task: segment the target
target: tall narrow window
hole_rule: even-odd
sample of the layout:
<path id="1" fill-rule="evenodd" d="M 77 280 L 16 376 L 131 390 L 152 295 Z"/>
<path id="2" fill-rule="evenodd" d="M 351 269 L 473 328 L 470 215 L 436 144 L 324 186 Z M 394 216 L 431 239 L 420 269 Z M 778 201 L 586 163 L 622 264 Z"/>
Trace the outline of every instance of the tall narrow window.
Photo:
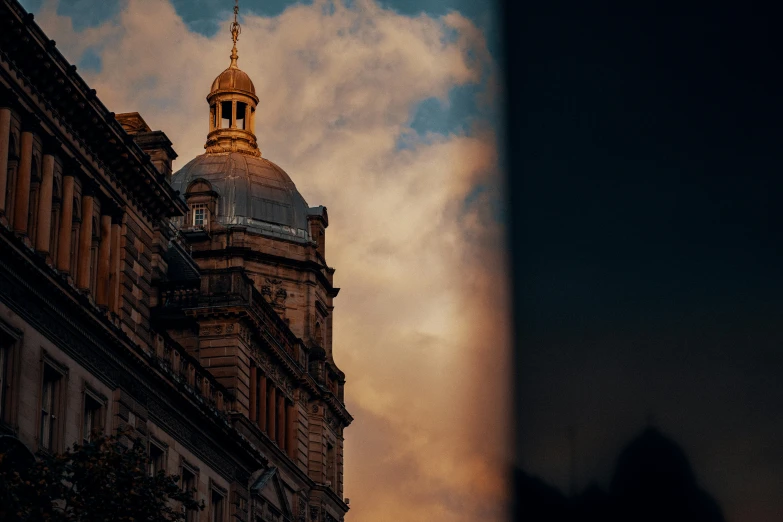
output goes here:
<path id="1" fill-rule="evenodd" d="M 208 224 L 208 209 L 206 204 L 202 203 L 193 204 L 192 208 L 193 220 L 193 226 L 198 227 L 206 227 Z"/>
<path id="2" fill-rule="evenodd" d="M 90 293 L 94 296 L 96 295 L 97 283 L 97 277 L 98 251 L 100 240 L 100 228 L 98 220 L 94 217 L 92 219 L 92 245 L 90 249 Z"/>
<path id="3" fill-rule="evenodd" d="M 0 420 L 6 421 L 7 407 L 5 403 L 7 394 L 6 389 L 8 387 L 9 371 L 8 369 L 10 356 L 10 346 L 6 346 L 4 341 L 0 346 Z"/>
<path id="4" fill-rule="evenodd" d="M 327 443 L 327 455 L 326 478 L 327 484 L 333 487 L 332 488 L 336 489 L 336 484 L 334 480 L 335 464 L 335 452 L 334 447 L 331 443 Z"/>
<path id="5" fill-rule="evenodd" d="M 149 474 L 154 477 L 159 472 L 165 470 L 165 450 L 156 443 L 151 441 L 149 447 Z"/>
<path id="6" fill-rule="evenodd" d="M 221 102 L 221 128 L 230 128 L 232 124 L 231 118 L 232 116 L 232 102 Z"/>
<path id="7" fill-rule="evenodd" d="M 60 397 L 63 375 L 48 364 L 44 364 L 41 403 L 41 411 L 39 441 L 41 448 L 51 451 L 57 449 L 59 441 L 58 438 L 60 418 L 61 418 Z"/>
<path id="8" fill-rule="evenodd" d="M 71 233 L 70 252 L 70 275 L 75 278 L 77 271 L 79 259 L 78 260 L 79 240 L 79 232 L 81 220 L 81 206 L 79 202 L 79 198 L 74 197 L 72 205 L 73 212 Z"/>
<path id="9" fill-rule="evenodd" d="M 224 499 L 223 495 L 213 489 L 211 499 L 211 522 L 224 522 Z"/>
<path id="10" fill-rule="evenodd" d="M 19 354 L 21 342 L 18 336 L 4 328 L 2 323 L 0 323 L 0 423 L 11 425 L 15 424 L 15 420 L 16 393 L 19 376 L 17 372 L 14 372 L 15 361 L 19 361 Z"/>
<path id="11" fill-rule="evenodd" d="M 237 120 L 236 127 L 240 129 L 247 129 L 245 124 L 246 120 L 245 114 L 246 115 L 246 103 L 237 102 L 236 115 Z"/>
<path id="12" fill-rule="evenodd" d="M 85 391 L 83 415 L 82 436 L 84 444 L 88 443 L 92 440 L 94 435 L 103 429 L 103 403 L 94 397 L 89 393 Z"/>
<path id="13" fill-rule="evenodd" d="M 195 495 L 196 483 L 196 474 L 189 469 L 183 466 L 181 476 L 182 489 L 191 497 Z M 196 522 L 197 518 L 197 510 L 185 510 L 186 522 Z"/>

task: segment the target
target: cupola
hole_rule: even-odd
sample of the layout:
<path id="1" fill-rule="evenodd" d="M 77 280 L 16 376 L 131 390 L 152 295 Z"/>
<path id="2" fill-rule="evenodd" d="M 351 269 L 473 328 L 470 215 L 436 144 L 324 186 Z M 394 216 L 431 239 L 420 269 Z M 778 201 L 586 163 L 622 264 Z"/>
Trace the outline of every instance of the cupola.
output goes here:
<path id="1" fill-rule="evenodd" d="M 231 32 L 233 43 L 230 66 L 214 80 L 207 99 L 210 108 L 209 123 L 209 131 L 205 148 L 208 153 L 237 152 L 257 157 L 261 155 L 255 135 L 255 114 L 258 101 L 253 84 L 248 75 L 237 67 L 238 58 L 237 43 L 241 28 L 237 21 L 238 7 L 234 6 L 234 20 L 231 25 Z"/>

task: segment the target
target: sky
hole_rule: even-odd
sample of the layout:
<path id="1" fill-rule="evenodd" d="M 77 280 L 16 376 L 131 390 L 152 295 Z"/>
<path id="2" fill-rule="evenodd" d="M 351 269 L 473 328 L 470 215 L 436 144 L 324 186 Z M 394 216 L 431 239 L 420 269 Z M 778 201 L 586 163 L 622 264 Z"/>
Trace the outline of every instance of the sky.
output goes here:
<path id="1" fill-rule="evenodd" d="M 516 462 L 524 470 L 567 492 L 569 484 L 569 426 L 575 428 L 576 478 L 578 490 L 592 481 L 607 487 L 619 450 L 650 423 L 680 444 L 688 455 L 702 487 L 716 498 L 729 522 L 770 522 L 783 520 L 783 384 L 783 270 L 782 218 L 783 116 L 779 14 L 712 11 L 690 16 L 679 10 L 629 8 L 621 14 L 573 9 L 543 14 L 510 2 L 523 12 L 506 16 L 520 50 L 509 70 L 510 158 L 509 196 L 516 334 Z"/>
<path id="2" fill-rule="evenodd" d="M 346 404 L 356 421 L 346 430 L 344 496 L 352 499 L 347 521 L 398 522 L 502 520 L 506 495 L 508 359 L 508 311 L 503 216 L 504 200 L 497 147 L 500 85 L 497 61 L 499 40 L 490 4 L 441 0 L 428 2 L 359 0 L 298 2 L 242 0 L 240 7 L 239 67 L 251 76 L 260 99 L 255 127 L 262 154 L 287 171 L 310 206 L 327 205 L 330 216 L 326 252 L 341 291 L 335 301 L 334 358 L 347 377 Z M 23 0 L 22 4 L 113 113 L 138 111 L 151 127 L 166 132 L 179 155 L 175 170 L 203 151 L 208 119 L 206 98 L 213 79 L 229 65 L 231 0 Z"/>

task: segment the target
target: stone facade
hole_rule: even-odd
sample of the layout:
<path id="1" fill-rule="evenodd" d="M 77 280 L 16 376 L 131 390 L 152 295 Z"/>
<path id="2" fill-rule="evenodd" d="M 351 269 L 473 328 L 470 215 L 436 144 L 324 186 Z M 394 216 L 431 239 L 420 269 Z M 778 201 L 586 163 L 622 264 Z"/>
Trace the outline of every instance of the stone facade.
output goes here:
<path id="1" fill-rule="evenodd" d="M 14 436 L 34 452 L 59 451 L 89 435 L 90 427 L 111 430 L 126 424 L 147 440 L 156 466 L 191 479 L 209 508 L 197 518 L 230 521 L 298 521 L 343 520 L 348 507 L 342 498 L 343 431 L 353 420 L 344 405 L 345 377 L 332 358 L 333 270 L 326 264 L 324 240 L 328 219 L 325 207 L 307 208 L 306 231 L 294 240 L 260 226 L 211 220 L 193 227 L 195 210 L 226 197 L 207 181 L 190 184 L 181 194 L 171 185 L 174 150 L 164 133 L 150 129 L 139 114 L 113 115 L 101 102 L 16 0 L 0 1 L 0 434 Z M 219 82 L 210 95 L 209 154 L 221 154 L 237 140 L 253 149 L 254 98 Z M 248 104 L 232 114 L 230 131 L 222 132 L 217 117 L 226 98 Z M 246 114 L 247 129 L 236 129 L 237 114 Z"/>

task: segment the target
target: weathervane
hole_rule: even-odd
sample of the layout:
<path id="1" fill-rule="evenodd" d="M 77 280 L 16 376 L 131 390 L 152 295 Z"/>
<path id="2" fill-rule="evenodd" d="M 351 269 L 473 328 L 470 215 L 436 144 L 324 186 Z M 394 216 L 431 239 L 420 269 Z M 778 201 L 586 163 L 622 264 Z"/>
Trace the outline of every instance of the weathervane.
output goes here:
<path id="1" fill-rule="evenodd" d="M 237 67 L 236 63 L 238 58 L 238 55 L 236 45 L 239 35 L 241 32 L 241 27 L 237 20 L 238 12 L 238 0 L 235 0 L 235 5 L 233 9 L 234 15 L 234 20 L 231 24 L 230 31 L 232 35 L 233 45 L 231 57 L 231 67 Z"/>

